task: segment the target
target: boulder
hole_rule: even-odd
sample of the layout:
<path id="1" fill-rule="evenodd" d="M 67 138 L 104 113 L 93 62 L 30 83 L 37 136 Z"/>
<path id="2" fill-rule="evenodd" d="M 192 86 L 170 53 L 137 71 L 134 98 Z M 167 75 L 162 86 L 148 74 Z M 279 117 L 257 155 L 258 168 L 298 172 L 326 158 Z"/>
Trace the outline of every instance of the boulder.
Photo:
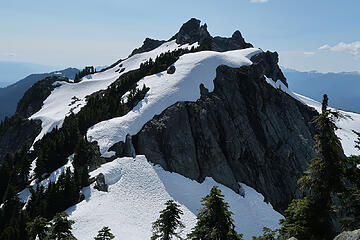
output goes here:
<path id="1" fill-rule="evenodd" d="M 108 185 L 106 184 L 104 175 L 101 173 L 97 175 L 95 180 L 96 182 L 94 188 L 100 191 L 107 192 L 108 192 Z"/>
<path id="2" fill-rule="evenodd" d="M 130 134 L 127 134 L 126 137 L 125 142 L 119 141 L 121 142 L 116 143 L 108 149 L 110 150 L 108 151 L 115 151 L 115 156 L 118 157 L 135 157 L 136 155 L 134 147 L 132 143 L 132 138 Z"/>
<path id="3" fill-rule="evenodd" d="M 347 231 L 343 232 L 334 238 L 334 240 L 360 240 L 360 229 L 352 231 Z"/>
<path id="4" fill-rule="evenodd" d="M 176 67 L 173 65 L 172 65 L 167 69 L 167 73 L 170 74 L 174 74 L 176 70 Z"/>

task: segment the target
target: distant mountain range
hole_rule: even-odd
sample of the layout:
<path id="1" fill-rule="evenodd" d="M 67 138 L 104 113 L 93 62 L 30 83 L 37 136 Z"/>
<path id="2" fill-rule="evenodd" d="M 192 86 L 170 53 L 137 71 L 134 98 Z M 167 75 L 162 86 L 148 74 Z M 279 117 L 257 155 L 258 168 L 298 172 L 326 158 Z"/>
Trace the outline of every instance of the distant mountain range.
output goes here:
<path id="1" fill-rule="evenodd" d="M 24 94 L 26 90 L 28 90 L 32 85 L 38 81 L 43 79 L 49 76 L 56 75 L 61 75 L 70 78 L 74 78 L 75 74 L 79 72 L 79 70 L 75 68 L 68 68 L 60 71 L 56 71 L 48 73 L 36 74 L 32 74 L 17 82 L 4 88 L 0 88 L 0 121 L 4 119 L 6 115 L 7 116 L 11 116 L 15 113 L 16 107 L 18 102 Z"/>
<path id="2" fill-rule="evenodd" d="M 56 68 L 52 66 L 43 65 L 39 64 L 24 62 L 2 61 L 0 61 L 0 87 L 4 87 L 12 83 L 14 83 L 20 79 L 22 79 L 31 74 L 36 73 L 47 73 L 56 70 Z"/>
<path id="3" fill-rule="evenodd" d="M 323 73 L 315 72 L 317 71 L 306 72 L 302 72 L 291 69 L 282 68 L 291 89 L 296 92 L 321 102 L 324 93 L 328 94 L 330 106 L 345 110 L 360 112 L 360 73 L 358 72 Z"/>

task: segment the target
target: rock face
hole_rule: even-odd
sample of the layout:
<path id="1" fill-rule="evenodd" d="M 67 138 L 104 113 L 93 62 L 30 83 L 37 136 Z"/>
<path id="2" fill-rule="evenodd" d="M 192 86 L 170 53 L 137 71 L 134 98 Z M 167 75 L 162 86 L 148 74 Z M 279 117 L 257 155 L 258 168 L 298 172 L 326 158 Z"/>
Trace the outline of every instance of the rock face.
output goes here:
<path id="1" fill-rule="evenodd" d="M 196 42 L 200 44 L 207 39 L 211 39 L 211 50 L 221 52 L 232 50 L 241 49 L 252 47 L 251 43 L 246 43 L 239 30 L 235 31 L 231 38 L 217 37 L 212 37 L 208 31 L 206 24 L 200 26 L 200 20 L 193 18 L 187 22 L 183 24 L 179 31 L 171 40 L 176 39 L 176 43 L 181 44 L 192 44 Z"/>
<path id="2" fill-rule="evenodd" d="M 276 82 L 278 80 L 285 84 L 284 85 L 288 87 L 288 84 L 285 77 L 282 72 L 278 65 L 279 58 L 277 52 L 273 52 L 267 51 L 268 52 L 263 52 L 252 57 L 251 60 L 254 63 L 260 63 L 260 61 L 265 69 L 265 74 L 268 78 L 272 78 L 272 80 Z"/>
<path id="3" fill-rule="evenodd" d="M 246 43 L 240 32 L 239 30 L 235 31 L 231 38 L 218 37 L 214 37 L 212 41 L 212 47 L 214 51 L 216 51 L 223 52 L 232 50 L 248 48 L 253 47 L 252 44 L 248 43 Z"/>
<path id="4" fill-rule="evenodd" d="M 360 240 L 360 228 L 359 230 L 349 231 L 343 232 L 336 237 L 335 236 L 334 240 Z"/>
<path id="5" fill-rule="evenodd" d="M 135 150 L 132 143 L 132 139 L 131 135 L 127 134 L 126 136 L 125 143 L 123 142 L 122 141 L 115 144 L 110 148 L 109 147 L 109 151 L 115 151 L 115 157 L 136 157 Z"/>
<path id="6" fill-rule="evenodd" d="M 196 42 L 200 43 L 204 40 L 211 37 L 208 31 L 207 30 L 207 26 L 206 24 L 202 25 L 200 25 L 200 20 L 193 18 L 187 22 L 183 24 L 179 31 L 172 39 L 176 39 L 176 43 L 181 44 L 185 44 L 187 43 L 192 44 Z"/>
<path id="7" fill-rule="evenodd" d="M 88 161 L 89 169 L 89 171 L 92 171 L 96 169 L 109 160 L 111 160 L 112 159 L 107 159 L 103 157 L 101 157 L 100 149 L 97 142 L 95 141 L 93 142 L 91 142 L 91 157 Z"/>
<path id="8" fill-rule="evenodd" d="M 282 212 L 291 200 L 300 193 L 297 189 L 297 180 L 303 173 L 308 161 L 316 156 L 313 137 L 316 132 L 311 122 L 317 113 L 314 109 L 307 107 L 280 90 L 272 88 L 265 80 L 266 64 L 260 63 L 235 69 L 220 65 L 217 69 L 217 75 L 214 81 L 214 92 L 208 93 L 202 88 L 202 97 L 195 102 L 179 102 L 171 106 L 143 126 L 142 130 L 132 138 L 137 154 L 144 154 L 149 161 L 162 166 L 166 170 L 178 173 L 195 180 L 201 182 L 207 177 L 212 177 L 218 182 L 230 187 L 236 192 L 240 192 L 238 182 L 242 182 L 252 187 L 262 194 L 278 211 Z"/>
<path id="9" fill-rule="evenodd" d="M 158 47 L 164 43 L 166 41 L 162 40 L 155 40 L 150 38 L 146 38 L 143 43 L 143 44 L 140 48 L 134 49 L 130 56 L 134 55 L 135 54 L 146 52 L 150 51 Z"/>

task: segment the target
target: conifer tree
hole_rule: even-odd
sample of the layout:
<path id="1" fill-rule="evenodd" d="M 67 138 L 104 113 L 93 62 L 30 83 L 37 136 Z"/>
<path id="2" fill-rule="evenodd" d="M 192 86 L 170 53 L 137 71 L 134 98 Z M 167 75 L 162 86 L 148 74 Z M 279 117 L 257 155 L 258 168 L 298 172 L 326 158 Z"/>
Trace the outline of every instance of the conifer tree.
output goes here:
<path id="1" fill-rule="evenodd" d="M 33 240 L 37 239 L 42 240 L 46 239 L 48 232 L 50 228 L 50 224 L 45 218 L 41 217 L 36 217 L 32 222 L 28 222 L 27 225 L 26 229 L 28 233 L 29 239 Z"/>
<path id="2" fill-rule="evenodd" d="M 343 231 L 350 231 L 355 230 L 360 228 L 360 173 L 359 169 L 360 163 L 360 155 L 356 156 L 355 155 L 348 157 L 346 166 L 345 173 L 347 180 L 351 183 L 346 187 L 346 191 L 344 192 L 343 197 L 341 204 L 342 209 L 346 211 L 347 217 L 341 218 L 341 226 Z M 355 141 L 355 147 L 360 151 L 360 133 L 353 131 L 358 137 Z"/>
<path id="3" fill-rule="evenodd" d="M 335 215 L 332 199 L 339 193 L 345 190 L 343 182 L 344 176 L 344 159 L 341 144 L 335 133 L 336 128 L 335 121 L 339 114 L 328 109 L 328 99 L 326 93 L 323 99 L 322 108 L 322 112 L 316 120 L 316 122 L 319 132 L 315 137 L 317 150 L 320 157 L 312 159 L 304 176 L 298 180 L 301 188 L 307 196 L 306 198 L 295 200 L 289 206 L 285 213 L 285 220 L 281 221 L 283 227 L 281 231 L 284 235 L 294 236 L 301 239 L 329 239 L 334 236 L 335 232 L 332 226 L 332 220 Z"/>
<path id="4" fill-rule="evenodd" d="M 107 226 L 103 227 L 100 231 L 99 229 L 98 234 L 94 239 L 95 240 L 111 240 L 115 238 L 115 236 L 111 233 L 111 229 L 108 227 Z"/>
<path id="5" fill-rule="evenodd" d="M 170 200 L 165 203 L 166 207 L 166 208 L 161 211 L 160 212 L 160 217 L 154 222 L 153 223 L 152 228 L 153 234 L 151 238 L 151 240 L 169 240 L 174 238 L 172 237 L 176 237 L 177 239 L 181 239 L 180 234 L 183 228 L 185 227 L 183 223 L 181 222 L 180 217 L 183 213 L 183 212 L 179 207 L 181 206 L 177 204 L 172 200 Z M 179 229 L 179 231 L 175 230 Z"/>
<path id="6" fill-rule="evenodd" d="M 197 218 L 197 222 L 195 226 L 190 234 L 188 234 L 188 238 L 194 240 L 242 240 L 242 235 L 236 233 L 235 228 L 232 217 L 232 213 L 229 209 L 228 203 L 224 201 L 224 195 L 221 194 L 221 191 L 218 187 L 214 186 L 211 190 L 209 195 L 205 196 L 201 201 L 202 201 L 203 208 L 200 209 Z"/>
<path id="7" fill-rule="evenodd" d="M 76 240 L 71 231 L 74 221 L 68 219 L 68 215 L 66 212 L 62 212 L 56 214 L 53 220 L 53 224 L 50 229 L 50 234 L 49 239 L 54 240 Z"/>

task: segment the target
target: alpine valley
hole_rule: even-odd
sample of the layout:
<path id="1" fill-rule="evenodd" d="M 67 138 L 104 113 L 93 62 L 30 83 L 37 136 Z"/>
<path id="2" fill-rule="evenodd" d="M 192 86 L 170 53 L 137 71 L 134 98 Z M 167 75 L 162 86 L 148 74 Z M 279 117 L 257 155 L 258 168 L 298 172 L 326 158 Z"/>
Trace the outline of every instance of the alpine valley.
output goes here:
<path id="1" fill-rule="evenodd" d="M 25 239 L 28 223 L 39 215 L 50 221 L 57 213 L 65 211 L 73 222 L 72 233 L 79 240 L 91 240 L 103 226 L 108 226 L 117 239 L 138 240 L 151 238 L 153 223 L 168 200 L 174 200 L 183 212 L 181 219 L 185 226 L 180 236 L 184 238 L 196 227 L 198 210 L 203 206 L 201 200 L 215 185 L 221 191 L 233 214 L 235 230 L 246 239 L 262 235 L 264 227 L 275 230 L 280 228 L 279 220 L 283 219 L 292 200 L 304 197 L 298 183 L 311 160 L 320 156 L 314 136 L 320 133 L 315 121 L 322 113 L 322 104 L 298 93 L 293 92 L 278 64 L 278 52 L 265 51 L 245 41 L 240 31 L 235 31 L 231 37 L 214 37 L 207 31 L 207 25 L 194 18 L 183 24 L 178 32 L 168 40 L 145 39 L 144 43 L 127 57 L 98 72 L 89 68 L 77 73 L 74 79 L 59 75 L 50 75 L 36 83 L 24 93 L 13 116 L 0 123 L 0 225 L 1 239 Z M 342 148 L 337 152 L 342 160 L 360 153 L 355 146 L 360 130 L 360 114 L 339 110 L 336 115 L 342 116 L 334 120 L 337 127 L 335 134 L 340 138 Z M 332 223 L 336 233 L 341 233 L 339 219 L 335 216 Z"/>

